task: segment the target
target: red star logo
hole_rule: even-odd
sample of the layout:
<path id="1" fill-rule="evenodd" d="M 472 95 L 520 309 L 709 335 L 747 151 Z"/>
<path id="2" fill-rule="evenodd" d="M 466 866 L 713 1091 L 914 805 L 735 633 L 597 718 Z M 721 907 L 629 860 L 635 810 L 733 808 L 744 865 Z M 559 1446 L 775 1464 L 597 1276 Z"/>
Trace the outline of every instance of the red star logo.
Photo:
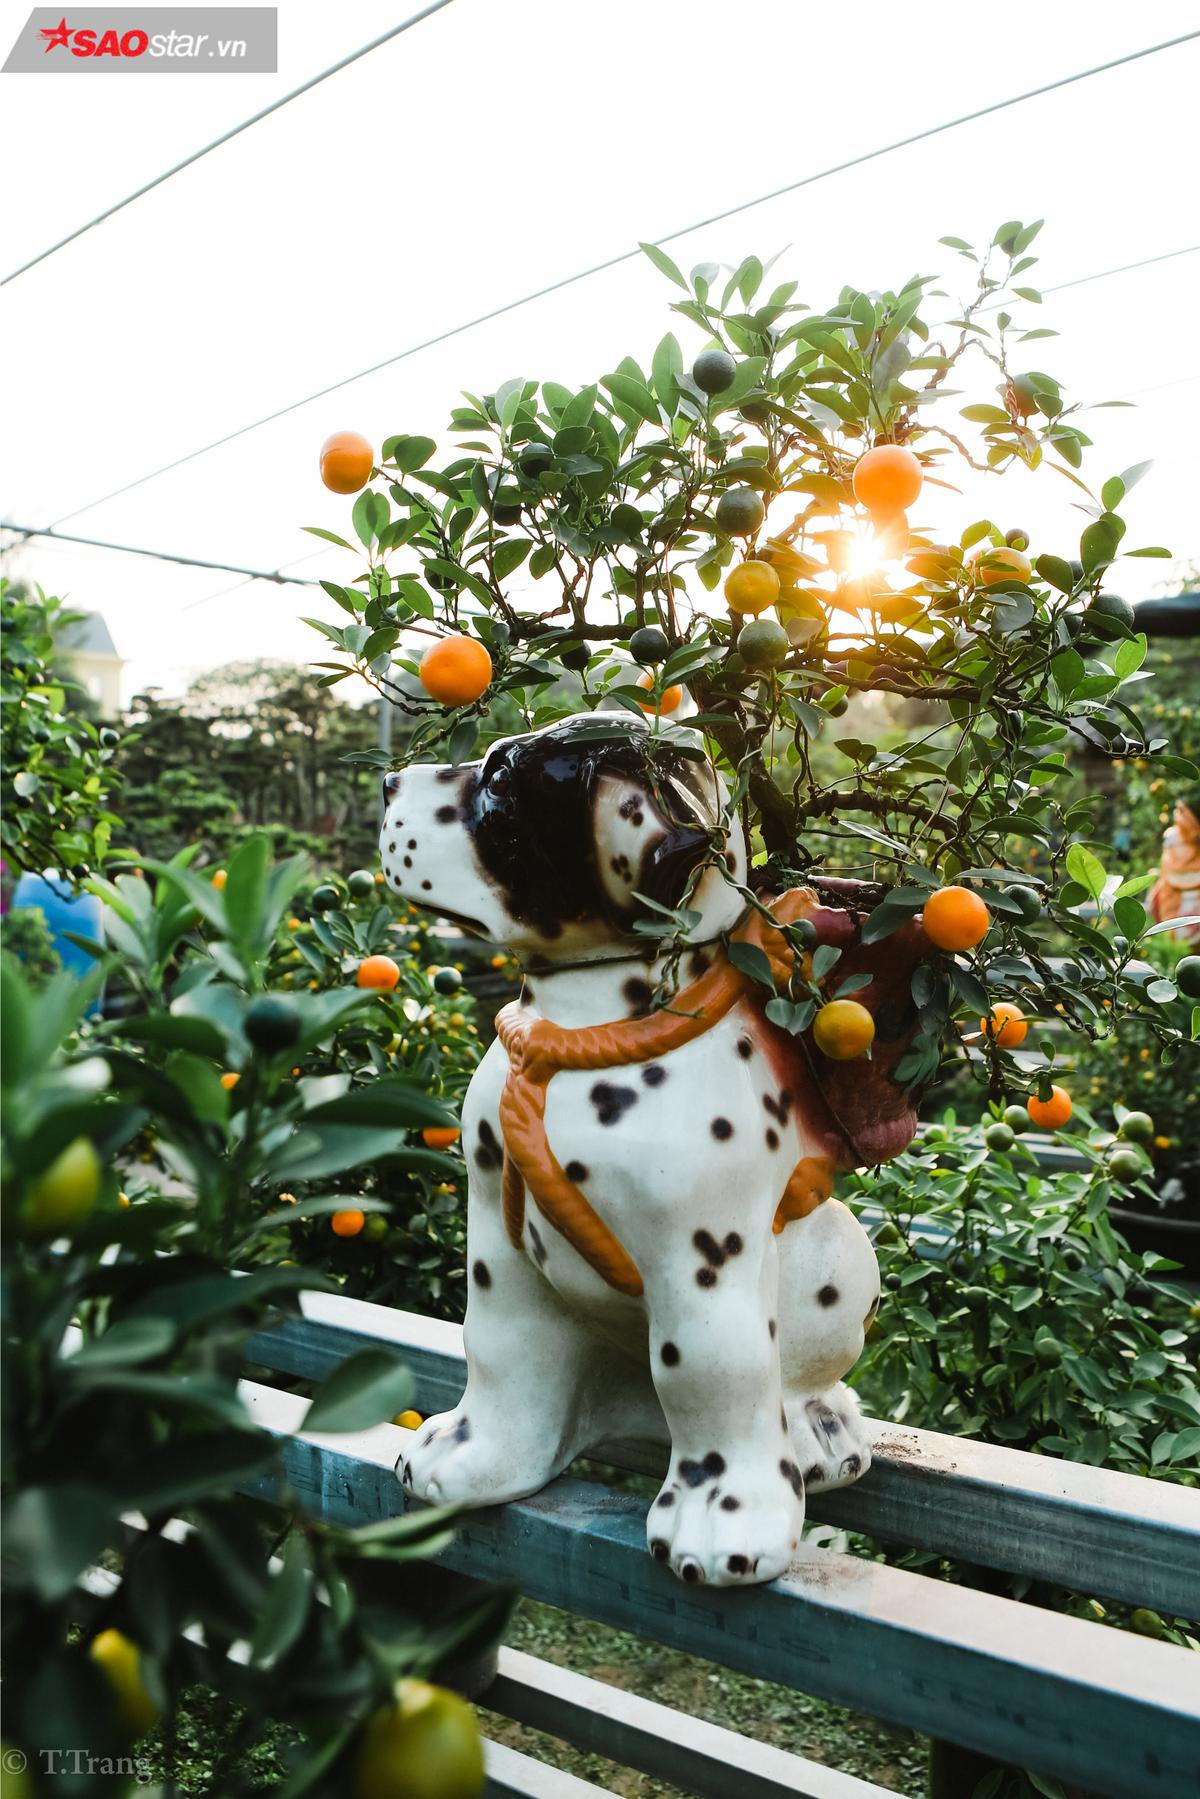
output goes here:
<path id="1" fill-rule="evenodd" d="M 56 28 L 41 28 L 41 34 L 48 40 L 44 48 L 46 53 L 56 47 L 67 47 L 71 33 L 67 25 L 64 17 Z"/>

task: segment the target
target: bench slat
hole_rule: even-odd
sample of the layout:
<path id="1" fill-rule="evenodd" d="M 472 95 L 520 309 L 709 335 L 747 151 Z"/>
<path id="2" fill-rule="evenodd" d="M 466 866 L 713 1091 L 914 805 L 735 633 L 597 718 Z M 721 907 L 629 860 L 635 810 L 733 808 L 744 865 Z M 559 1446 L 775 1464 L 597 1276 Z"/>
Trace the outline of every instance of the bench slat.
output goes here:
<path id="1" fill-rule="evenodd" d="M 511 1648 L 500 1649 L 498 1677 L 481 1697 L 481 1704 L 519 1722 L 677 1786 L 704 1799 L 889 1799 L 883 1788 L 582 1675 Z"/>
<path id="2" fill-rule="evenodd" d="M 509 1747 L 485 1738 L 483 1746 L 487 1776 L 484 1799 L 610 1799 L 604 1789 L 573 1775 L 545 1765 Z"/>
<path id="3" fill-rule="evenodd" d="M 645 1553 L 645 1504 L 599 1485 L 563 1479 L 526 1502 L 463 1514 L 444 1565 L 475 1579 L 515 1584 L 531 1597 L 720 1663 L 1064 1779 L 1130 1799 L 1200 1793 L 1200 1684 L 1190 1652 L 851 1556 L 808 1550 L 783 1580 L 751 1591 L 682 1585 Z M 246 1400 L 259 1423 L 281 1436 L 285 1477 L 313 1513 L 349 1526 L 397 1514 L 404 1501 L 392 1467 L 406 1435 L 393 1425 L 337 1436 L 297 1437 L 307 1401 L 244 1382 Z M 275 1498 L 274 1476 L 266 1474 L 243 1489 L 266 1499 Z"/>
<path id="4" fill-rule="evenodd" d="M 1200 1494 L 1178 1486 L 927 1431 L 880 1423 L 874 1464 L 864 1479 L 841 1491 L 810 1497 L 810 1517 L 879 1538 L 1047 1581 L 1083 1592 L 1186 1617 L 1200 1617 Z M 396 1346 L 414 1372 L 420 1409 L 429 1414 L 456 1405 L 466 1383 L 460 1326 L 334 1295 L 303 1294 L 304 1315 L 250 1339 L 247 1359 L 300 1378 L 320 1379 L 351 1351 L 382 1341 Z M 638 1458 L 614 1449 L 595 1458 L 654 1474 L 664 1471 L 662 1457 Z"/>

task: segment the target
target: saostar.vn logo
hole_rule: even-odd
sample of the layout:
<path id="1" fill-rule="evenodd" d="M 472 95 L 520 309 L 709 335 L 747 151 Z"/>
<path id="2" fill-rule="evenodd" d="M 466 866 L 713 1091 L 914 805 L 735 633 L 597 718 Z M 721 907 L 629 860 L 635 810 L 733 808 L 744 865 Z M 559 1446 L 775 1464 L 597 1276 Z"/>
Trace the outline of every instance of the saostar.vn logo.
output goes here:
<path id="1" fill-rule="evenodd" d="M 61 1 L 33 8 L 0 73 L 82 75 L 165 73 L 274 73 L 278 67 L 278 11 L 276 7 L 242 6 L 159 5 L 147 0 L 124 4 L 117 0 L 90 6 L 80 0 L 68 15 Z"/>
<path id="2" fill-rule="evenodd" d="M 77 58 L 108 56 L 132 58 L 146 55 L 192 57 L 200 55 L 203 44 L 208 41 L 208 34 L 171 32 L 151 34 L 139 26 L 120 33 L 111 27 L 100 31 L 87 27 L 72 29 L 64 16 L 56 27 L 42 28 L 40 34 L 45 40 L 44 51 L 48 54 L 55 49 L 64 49 Z M 217 53 L 223 56 L 245 54 L 245 41 L 230 40 L 216 45 Z"/>

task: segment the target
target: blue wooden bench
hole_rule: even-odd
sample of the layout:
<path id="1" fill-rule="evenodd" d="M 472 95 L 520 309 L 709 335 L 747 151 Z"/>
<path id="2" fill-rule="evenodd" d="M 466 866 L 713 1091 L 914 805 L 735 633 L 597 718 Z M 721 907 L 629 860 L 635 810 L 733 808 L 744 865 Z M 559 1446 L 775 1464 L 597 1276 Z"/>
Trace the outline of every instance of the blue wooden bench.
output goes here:
<path id="1" fill-rule="evenodd" d="M 527 1502 L 465 1514 L 442 1563 L 463 1576 L 515 1584 L 528 1596 L 741 1672 L 854 1708 L 1107 1795 L 1200 1796 L 1200 1661 L 1184 1649 L 855 1556 L 809 1545 L 785 1580 L 744 1592 L 682 1586 L 644 1551 L 645 1501 L 597 1482 L 564 1477 Z M 1200 1618 L 1200 1495 L 1186 1489 L 901 1426 L 880 1424 L 875 1464 L 861 1483 L 810 1502 L 813 1520 L 1098 1596 Z M 482 1701 L 493 1711 L 711 1799 L 866 1799 L 884 1789 L 505 1648 Z M 317 1381 L 354 1349 L 385 1343 L 402 1352 L 417 1380 L 417 1405 L 427 1414 L 453 1406 L 466 1381 L 460 1327 L 346 1298 L 314 1294 L 304 1297 L 304 1316 L 252 1337 L 247 1352 L 256 1369 Z M 284 1476 L 312 1513 L 343 1525 L 365 1524 L 405 1509 L 393 1467 L 406 1433 L 388 1424 L 357 1435 L 305 1436 L 306 1398 L 257 1380 L 243 1385 L 257 1420 L 281 1439 Z M 496 1744 L 489 1746 L 489 1793 L 576 1799 L 601 1790 Z M 614 1451 L 600 1462 L 660 1472 Z M 250 1489 L 267 1500 L 278 1496 L 277 1476 Z"/>

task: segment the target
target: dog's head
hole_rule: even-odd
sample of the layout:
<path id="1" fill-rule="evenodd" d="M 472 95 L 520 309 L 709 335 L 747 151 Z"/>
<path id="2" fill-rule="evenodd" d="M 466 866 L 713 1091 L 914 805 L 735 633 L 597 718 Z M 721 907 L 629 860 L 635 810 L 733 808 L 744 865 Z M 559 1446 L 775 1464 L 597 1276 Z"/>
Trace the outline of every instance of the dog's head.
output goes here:
<path id="1" fill-rule="evenodd" d="M 740 823 L 726 816 L 726 792 L 708 763 L 695 755 L 690 733 L 655 733 L 633 716 L 589 714 L 560 721 L 535 733 L 498 740 L 479 761 L 452 767 L 418 764 L 386 777 L 381 853 L 388 884 L 397 892 L 491 940 L 550 957 L 582 953 L 619 939 L 639 940 L 633 925 L 652 913 L 639 895 L 671 908 L 684 901 L 703 916 L 697 938 L 723 928 L 738 915 L 742 903 L 716 862 L 736 881 L 745 881 L 746 853 Z M 689 893 L 691 879 L 704 861 L 715 865 L 705 868 Z"/>

